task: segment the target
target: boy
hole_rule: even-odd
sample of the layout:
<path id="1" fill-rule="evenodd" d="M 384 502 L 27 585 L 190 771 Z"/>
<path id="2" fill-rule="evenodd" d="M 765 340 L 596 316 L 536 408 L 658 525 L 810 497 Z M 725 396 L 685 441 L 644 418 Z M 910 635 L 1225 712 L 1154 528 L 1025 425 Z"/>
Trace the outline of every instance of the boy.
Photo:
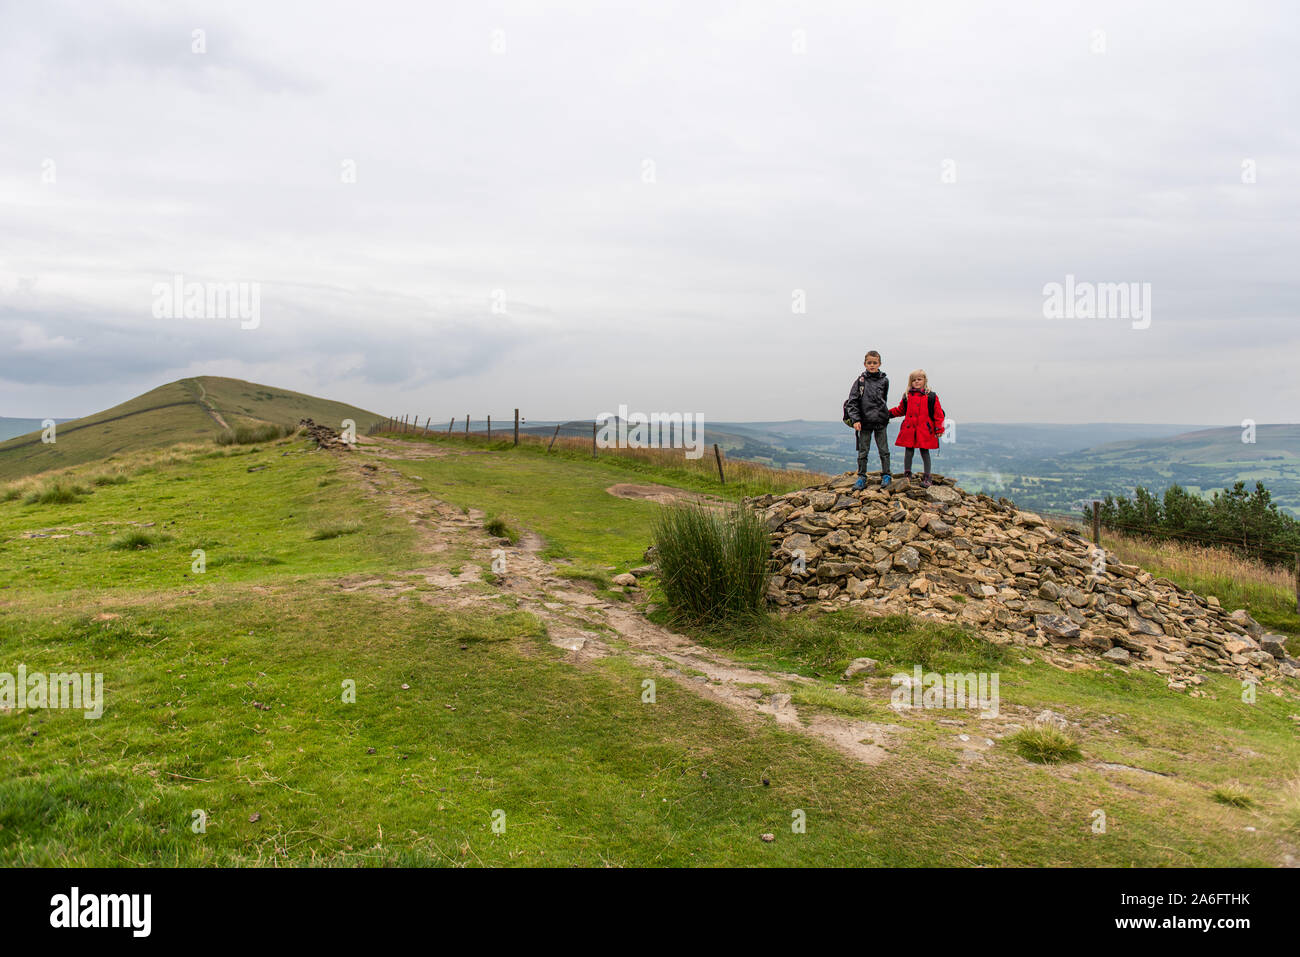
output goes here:
<path id="1" fill-rule="evenodd" d="M 873 435 L 881 463 L 881 487 L 888 487 L 891 481 L 887 428 L 892 416 L 887 400 L 889 385 L 887 376 L 880 370 L 881 356 L 876 350 L 866 352 L 864 359 L 865 370 L 852 384 L 845 410 L 855 429 L 858 477 L 853 489 L 860 490 L 866 487 L 866 476 L 871 442 Z"/>

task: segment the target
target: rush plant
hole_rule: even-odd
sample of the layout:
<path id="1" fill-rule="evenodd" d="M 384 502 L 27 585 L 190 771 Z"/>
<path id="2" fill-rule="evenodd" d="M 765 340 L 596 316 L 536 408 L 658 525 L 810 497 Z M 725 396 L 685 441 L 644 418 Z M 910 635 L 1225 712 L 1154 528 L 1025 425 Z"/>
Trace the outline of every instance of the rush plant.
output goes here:
<path id="1" fill-rule="evenodd" d="M 713 622 L 760 615 L 769 571 L 770 549 L 766 527 L 751 510 L 736 505 L 725 511 L 687 504 L 664 508 L 655 525 L 653 534 L 657 555 L 658 574 L 669 607 L 680 617 L 698 621 Z"/>

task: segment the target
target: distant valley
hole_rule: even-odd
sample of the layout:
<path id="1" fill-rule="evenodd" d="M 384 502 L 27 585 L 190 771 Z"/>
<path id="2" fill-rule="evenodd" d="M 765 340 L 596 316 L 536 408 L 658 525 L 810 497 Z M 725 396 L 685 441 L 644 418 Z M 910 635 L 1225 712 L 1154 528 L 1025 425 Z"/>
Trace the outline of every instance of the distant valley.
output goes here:
<path id="1" fill-rule="evenodd" d="M 1263 481 L 1278 505 L 1300 517 L 1300 425 L 1258 425 L 1253 443 L 1242 442 L 1242 429 L 1170 424 L 1032 424 L 958 423 L 954 442 L 944 443 L 934 457 L 934 471 L 954 476 L 963 487 L 1013 499 L 1021 506 L 1041 511 L 1073 514 L 1093 499 L 1113 495 L 1130 495 L 1138 484 L 1157 491 L 1176 483 L 1205 495 L 1243 479 L 1251 488 L 1256 480 Z M 856 467 L 852 433 L 841 422 L 796 422 L 718 423 L 709 426 L 708 441 L 717 443 L 730 457 L 786 467 L 837 473 Z M 899 427 L 897 421 L 889 430 L 894 472 L 902 471 L 902 450 L 892 445 Z"/>

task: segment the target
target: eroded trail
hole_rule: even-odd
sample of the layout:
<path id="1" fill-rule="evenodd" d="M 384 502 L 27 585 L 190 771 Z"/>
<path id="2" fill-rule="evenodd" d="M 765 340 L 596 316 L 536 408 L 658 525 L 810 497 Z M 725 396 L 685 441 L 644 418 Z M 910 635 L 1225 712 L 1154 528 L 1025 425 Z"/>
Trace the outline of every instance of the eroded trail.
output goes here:
<path id="1" fill-rule="evenodd" d="M 393 595 L 418 590 L 420 600 L 443 607 L 514 608 L 531 612 L 544 622 L 550 643 L 566 652 L 566 659 L 576 666 L 611 655 L 620 656 L 703 697 L 719 703 L 757 722 L 774 720 L 785 729 L 817 739 L 859 761 L 873 765 L 885 759 L 904 727 L 824 714 L 802 717 L 785 688 L 813 683 L 799 675 L 770 673 L 742 665 L 646 619 L 630 605 L 607 601 L 585 582 L 560 576 L 558 567 L 541 557 L 546 542 L 534 532 L 523 532 L 517 545 L 491 535 L 483 528 L 484 514 L 442 503 L 426 492 L 418 478 L 402 471 L 400 460 L 475 453 L 430 446 L 409 451 L 401 442 L 367 437 L 359 455 L 341 455 L 340 468 L 391 515 L 404 518 L 417 534 L 417 551 L 432 558 L 450 552 L 469 556 L 453 575 L 445 562 L 410 570 L 410 577 L 422 576 L 426 586 L 365 576 L 341 580 L 338 586 L 347 591 L 372 590 Z"/>

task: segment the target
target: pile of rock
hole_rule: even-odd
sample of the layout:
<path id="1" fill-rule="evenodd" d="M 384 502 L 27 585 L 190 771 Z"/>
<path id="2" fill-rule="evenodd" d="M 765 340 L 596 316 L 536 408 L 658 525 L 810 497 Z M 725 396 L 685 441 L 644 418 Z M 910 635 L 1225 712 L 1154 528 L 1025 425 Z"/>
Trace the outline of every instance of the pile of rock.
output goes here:
<path id="1" fill-rule="evenodd" d="M 1287 656 L 1283 637 L 1269 634 L 1244 611 L 1226 612 L 1215 597 L 1203 597 L 1119 560 L 1070 529 L 1057 532 L 1035 513 L 1019 510 L 1009 501 L 965 492 L 940 475 L 929 489 L 897 478 L 889 489 L 878 488 L 878 476 L 869 477 L 867 490 L 853 491 L 854 473 L 846 473 L 824 484 L 780 496 L 766 495 L 745 500 L 764 520 L 771 534 L 777 571 L 768 588 L 768 601 L 780 606 L 861 606 L 972 626 L 998 644 L 1077 646 L 1122 664 L 1148 668 L 1169 675 L 1171 687 L 1182 689 L 1203 680 L 1198 671 L 1224 672 L 1248 680 L 1300 677 L 1300 662 Z"/>
<path id="2" fill-rule="evenodd" d="M 350 452 L 355 447 L 343 441 L 341 434 L 328 426 L 317 424 L 311 418 L 300 419 L 299 428 L 306 433 L 306 437 L 316 440 L 317 448 L 345 450 Z"/>

